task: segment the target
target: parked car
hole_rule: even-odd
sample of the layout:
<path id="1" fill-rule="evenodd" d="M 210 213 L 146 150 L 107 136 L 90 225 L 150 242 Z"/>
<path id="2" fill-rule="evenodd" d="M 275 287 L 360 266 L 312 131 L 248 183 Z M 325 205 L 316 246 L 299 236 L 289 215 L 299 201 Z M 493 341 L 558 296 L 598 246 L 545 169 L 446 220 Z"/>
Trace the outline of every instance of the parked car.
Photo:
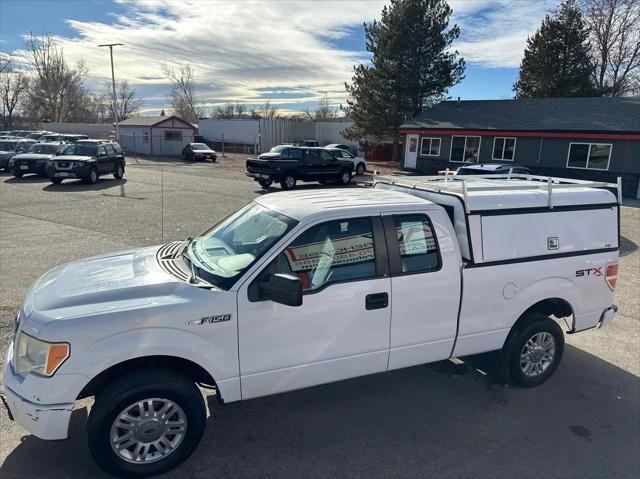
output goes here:
<path id="1" fill-rule="evenodd" d="M 524 174 L 531 175 L 532 173 L 530 169 L 522 166 L 515 165 L 484 163 L 486 164 L 479 163 L 481 164 L 471 164 L 460 167 L 455 173 L 457 175 L 476 175 L 509 174 L 510 170 L 514 174 Z"/>
<path id="2" fill-rule="evenodd" d="M 46 173 L 52 183 L 59 184 L 65 179 L 82 179 L 84 183 L 94 184 L 98 181 L 99 177 L 106 174 L 113 174 L 114 178 L 121 179 L 125 171 L 125 162 L 121 146 L 116 142 L 104 143 L 94 143 L 68 145 L 60 155 L 53 158 L 47 163 Z"/>
<path id="3" fill-rule="evenodd" d="M 216 152 L 207 145 L 203 143 L 188 143 L 183 149 L 182 156 L 185 161 L 190 160 L 188 161 L 209 159 L 214 162 L 217 160 Z"/>
<path id="4" fill-rule="evenodd" d="M 351 161 L 353 164 L 354 170 L 357 175 L 363 175 L 367 169 L 367 164 L 366 160 L 362 157 L 358 157 L 352 154 L 349 150 L 338 148 L 330 148 L 328 145 L 325 149 L 329 150 L 334 156 Z"/>
<path id="5" fill-rule="evenodd" d="M 23 138 L 27 136 L 31 133 L 31 131 L 25 130 L 13 130 L 8 133 L 11 135 L 11 136 Z"/>
<path id="6" fill-rule="evenodd" d="M 329 151 L 323 148 L 294 147 L 281 145 L 266 153 L 262 154 L 256 159 L 250 159 L 246 161 L 246 174 L 259 183 L 262 188 L 269 188 L 273 182 L 279 182 L 282 189 L 287 190 L 295 188 L 297 181 L 320 181 L 324 182 L 335 181 L 345 185 L 350 182 L 353 170 L 353 163 L 349 160 L 342 159 L 335 156 Z"/>
<path id="7" fill-rule="evenodd" d="M 46 131 L 38 131 L 30 133 L 25 137 L 28 139 L 41 140 L 44 135 L 50 134 L 50 132 Z"/>
<path id="8" fill-rule="evenodd" d="M 26 174 L 33 173 L 44 176 L 46 175 L 46 167 L 50 159 L 55 157 L 62 153 L 66 145 L 58 143 L 36 143 L 31 146 L 27 152 L 15 155 L 9 161 L 9 169 L 14 176 L 19 178 Z"/>
<path id="9" fill-rule="evenodd" d="M 462 356 L 494 351 L 499 371 L 510 384 L 525 388 L 539 385 L 551 378 L 563 359 L 564 325 L 570 334 L 608 324 L 617 316 L 613 300 L 618 264 L 619 205 L 616 196 L 605 188 L 563 188 L 563 184 L 529 181 L 527 190 L 504 180 L 469 179 L 464 189 L 462 180 L 376 184 L 373 189 L 325 190 L 265 194 L 194 239 L 83 259 L 52 269 L 33 284 L 18 311 L 14 333 L 4 365 L 4 389 L 10 418 L 40 439 L 66 440 L 75 400 L 95 396 L 87 422 L 87 446 L 98 465 L 118 477 L 145 477 L 169 471 L 189 457 L 203 436 L 208 411 L 198 385 L 215 389 L 219 405 Z"/>
<path id="10" fill-rule="evenodd" d="M 0 168 L 7 169 L 10 158 L 29 149 L 32 144 L 37 142 L 34 140 L 29 140 L 21 138 L 4 140 L 0 141 Z"/>
<path id="11" fill-rule="evenodd" d="M 356 148 L 353 148 L 347 145 L 341 144 L 330 144 L 325 146 L 325 148 L 333 149 L 337 148 L 342 149 L 348 151 L 356 156 L 357 150 L 356 152 Z"/>

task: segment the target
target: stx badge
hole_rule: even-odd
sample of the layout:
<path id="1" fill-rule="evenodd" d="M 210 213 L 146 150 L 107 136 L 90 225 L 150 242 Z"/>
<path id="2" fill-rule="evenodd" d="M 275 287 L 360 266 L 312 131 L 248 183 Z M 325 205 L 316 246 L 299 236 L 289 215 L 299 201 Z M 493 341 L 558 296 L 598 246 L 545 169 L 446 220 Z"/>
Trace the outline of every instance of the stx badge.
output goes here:
<path id="1" fill-rule="evenodd" d="M 231 317 L 231 314 L 225 314 L 221 315 L 210 316 L 204 317 L 197 320 L 186 321 L 185 325 L 188 326 L 197 325 L 201 325 L 217 323 L 227 321 L 229 321 Z"/>
<path id="2" fill-rule="evenodd" d="M 579 270 L 576 271 L 576 277 L 593 276 L 602 276 L 602 270 L 601 272 L 602 267 L 600 266 L 601 267 L 596 267 L 587 269 Z"/>

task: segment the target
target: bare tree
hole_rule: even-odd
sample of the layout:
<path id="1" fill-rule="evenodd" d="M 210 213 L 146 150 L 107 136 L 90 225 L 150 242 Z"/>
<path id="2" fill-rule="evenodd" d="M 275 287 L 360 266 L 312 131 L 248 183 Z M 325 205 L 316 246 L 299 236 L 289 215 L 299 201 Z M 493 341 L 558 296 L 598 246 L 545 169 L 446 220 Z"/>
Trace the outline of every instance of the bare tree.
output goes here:
<path id="1" fill-rule="evenodd" d="M 127 80 L 124 80 L 116 83 L 117 117 L 119 121 L 135 116 L 140 110 L 143 103 L 141 99 L 136 96 L 136 90 L 131 86 Z M 108 112 L 107 121 L 113 121 L 112 103 L 113 99 L 112 83 L 106 80 L 103 84 L 100 96 L 100 101 L 109 107 Z"/>
<path id="2" fill-rule="evenodd" d="M 171 108 L 175 114 L 187 121 L 193 123 L 197 123 L 199 118 L 205 114 L 205 108 L 201 106 L 195 92 L 195 83 L 193 69 L 188 65 L 180 65 L 175 69 L 163 64 L 162 69 L 165 76 L 171 81 L 170 104 Z"/>
<path id="3" fill-rule="evenodd" d="M 14 113 L 25 98 L 28 86 L 28 82 L 25 73 L 13 71 L 10 64 L 10 60 L 3 60 L 0 64 L 0 97 L 2 116 L 4 125 L 4 129 L 8 129 L 12 124 Z"/>
<path id="4" fill-rule="evenodd" d="M 304 109 L 300 115 L 301 119 L 316 121 L 326 121 L 334 119 L 338 116 L 339 107 L 332 107 L 330 103 L 327 95 L 325 94 L 323 98 L 318 101 L 318 105 L 315 110 Z"/>
<path id="5" fill-rule="evenodd" d="M 605 95 L 620 96 L 630 94 L 640 94 L 640 0 L 581 0 L 580 4 L 584 13 L 586 22 L 590 30 L 594 68 L 593 78 L 596 85 Z"/>
<path id="6" fill-rule="evenodd" d="M 78 62 L 75 66 L 71 66 L 66 62 L 62 51 L 58 48 L 52 35 L 48 34 L 37 36 L 32 33 L 25 39 L 26 58 L 30 66 L 31 74 L 28 92 L 30 99 L 29 103 L 32 109 L 32 116 L 39 116 L 47 118 L 54 122 L 64 121 L 71 110 L 72 105 L 77 102 L 82 95 L 86 93 L 82 87 L 83 82 L 87 72 L 83 62 Z"/>
<path id="7" fill-rule="evenodd" d="M 258 108 L 253 108 L 250 113 L 251 118 L 258 119 L 262 118 L 269 119 L 274 119 L 280 116 L 278 109 L 274 106 L 267 100 L 263 105 Z"/>

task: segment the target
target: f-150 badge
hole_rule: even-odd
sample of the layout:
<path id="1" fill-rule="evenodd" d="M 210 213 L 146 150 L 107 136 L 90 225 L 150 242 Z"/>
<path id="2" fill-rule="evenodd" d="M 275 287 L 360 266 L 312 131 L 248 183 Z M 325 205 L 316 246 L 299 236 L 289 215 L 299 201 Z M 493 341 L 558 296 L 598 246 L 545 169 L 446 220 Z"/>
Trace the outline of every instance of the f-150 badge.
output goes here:
<path id="1" fill-rule="evenodd" d="M 199 319 L 195 320 L 186 321 L 185 325 L 188 326 L 197 325 L 201 325 L 217 323 L 227 321 L 229 321 L 231 317 L 231 314 L 222 314 L 224 315 L 219 315 L 203 317 Z"/>

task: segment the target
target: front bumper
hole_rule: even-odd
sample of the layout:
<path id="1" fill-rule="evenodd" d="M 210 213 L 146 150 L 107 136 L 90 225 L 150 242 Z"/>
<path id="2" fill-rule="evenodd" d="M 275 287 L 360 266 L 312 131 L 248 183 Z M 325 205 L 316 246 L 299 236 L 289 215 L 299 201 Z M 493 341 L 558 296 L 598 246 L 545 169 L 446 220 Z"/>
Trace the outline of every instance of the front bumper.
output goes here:
<path id="1" fill-rule="evenodd" d="M 85 178 L 89 175 L 91 168 L 90 166 L 80 165 L 82 166 L 75 166 L 64 170 L 49 166 L 47 166 L 46 170 L 46 174 L 49 178 L 76 179 L 81 179 Z"/>
<path id="2" fill-rule="evenodd" d="M 29 162 L 14 162 L 11 168 L 12 172 L 20 172 L 25 174 L 32 173 L 36 173 L 42 175 L 46 174 L 47 161 Z"/>
<path id="3" fill-rule="evenodd" d="M 68 438 L 68 428 L 71 415 L 74 405 L 73 401 L 69 402 L 63 399 L 70 397 L 76 397 L 79 390 L 86 381 L 83 376 L 75 375 L 56 375 L 51 378 L 38 377 L 33 375 L 23 378 L 15 374 L 10 362 L 13 350 L 13 343 L 8 349 L 3 369 L 4 389 L 4 395 L 2 403 L 8 408 L 10 417 L 25 430 L 39 438 L 47 440 L 59 440 Z"/>
<path id="4" fill-rule="evenodd" d="M 246 176 L 250 177 L 254 179 L 254 181 L 261 181 L 259 180 L 266 181 L 272 180 L 274 179 L 272 175 L 263 173 L 251 172 L 247 171 L 246 173 L 245 171 Z"/>

